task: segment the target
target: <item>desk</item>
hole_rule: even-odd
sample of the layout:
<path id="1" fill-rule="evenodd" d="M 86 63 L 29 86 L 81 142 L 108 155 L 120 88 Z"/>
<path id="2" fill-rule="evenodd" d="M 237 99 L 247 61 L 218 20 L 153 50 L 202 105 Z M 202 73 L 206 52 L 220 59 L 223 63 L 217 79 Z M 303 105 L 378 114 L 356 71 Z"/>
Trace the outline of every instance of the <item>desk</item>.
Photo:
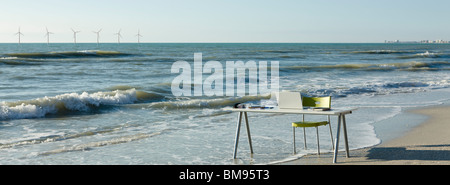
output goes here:
<path id="1" fill-rule="evenodd" d="M 345 114 L 351 114 L 354 109 L 347 110 L 337 109 L 332 109 L 328 111 L 317 111 L 306 109 L 280 109 L 276 107 L 271 109 L 249 108 L 224 108 L 223 110 L 229 111 L 238 112 L 238 118 L 236 130 L 234 151 L 233 158 L 236 159 L 238 144 L 239 140 L 240 130 L 242 119 L 243 116 L 246 123 L 246 127 L 250 148 L 250 152 L 253 154 L 252 142 L 251 137 L 249 123 L 247 114 L 248 112 L 261 113 L 275 113 L 298 114 L 323 115 L 331 115 L 338 116 L 337 132 L 334 145 L 334 152 L 333 163 L 336 163 L 336 157 L 337 159 L 339 140 L 340 134 L 341 122 L 343 127 L 346 153 L 346 157 L 349 157 L 349 152 L 347 134 Z"/>

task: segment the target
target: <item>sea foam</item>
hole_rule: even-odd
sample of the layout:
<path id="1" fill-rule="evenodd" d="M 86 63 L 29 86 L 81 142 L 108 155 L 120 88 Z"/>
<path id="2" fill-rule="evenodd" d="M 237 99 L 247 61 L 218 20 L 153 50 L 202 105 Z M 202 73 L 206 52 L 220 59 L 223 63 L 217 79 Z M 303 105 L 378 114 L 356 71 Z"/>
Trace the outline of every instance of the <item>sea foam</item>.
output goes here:
<path id="1" fill-rule="evenodd" d="M 92 93 L 84 92 L 80 94 L 76 93 L 71 93 L 63 94 L 52 97 L 46 97 L 30 100 L 11 102 L 4 102 L 0 103 L 0 120 L 11 119 L 38 118 L 42 118 L 48 114 L 69 114 L 75 112 L 88 112 L 103 105 L 108 105 L 129 104 L 138 101 L 140 97 L 149 98 L 151 93 L 139 92 L 134 89 L 127 90 L 118 90 L 107 92 L 98 92 Z"/>

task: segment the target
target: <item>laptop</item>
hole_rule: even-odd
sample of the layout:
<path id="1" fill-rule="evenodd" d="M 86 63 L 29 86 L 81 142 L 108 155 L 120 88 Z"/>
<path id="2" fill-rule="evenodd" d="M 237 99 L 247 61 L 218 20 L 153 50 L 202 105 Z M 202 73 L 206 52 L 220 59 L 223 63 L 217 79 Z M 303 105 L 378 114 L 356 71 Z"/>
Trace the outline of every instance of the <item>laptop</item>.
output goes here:
<path id="1" fill-rule="evenodd" d="M 301 96 L 300 92 L 279 92 L 278 97 L 278 107 L 281 109 L 303 109 Z"/>

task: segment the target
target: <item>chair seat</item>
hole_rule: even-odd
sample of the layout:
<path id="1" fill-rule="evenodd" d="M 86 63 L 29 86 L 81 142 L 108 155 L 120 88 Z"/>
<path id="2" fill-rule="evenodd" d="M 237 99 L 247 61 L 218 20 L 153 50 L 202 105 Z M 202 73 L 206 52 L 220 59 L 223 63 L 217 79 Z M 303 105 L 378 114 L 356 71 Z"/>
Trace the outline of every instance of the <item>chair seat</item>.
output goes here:
<path id="1" fill-rule="evenodd" d="M 294 127 L 315 127 L 325 125 L 329 124 L 328 123 L 328 121 L 313 122 L 311 121 L 301 121 L 299 122 L 293 122 L 292 125 Z"/>

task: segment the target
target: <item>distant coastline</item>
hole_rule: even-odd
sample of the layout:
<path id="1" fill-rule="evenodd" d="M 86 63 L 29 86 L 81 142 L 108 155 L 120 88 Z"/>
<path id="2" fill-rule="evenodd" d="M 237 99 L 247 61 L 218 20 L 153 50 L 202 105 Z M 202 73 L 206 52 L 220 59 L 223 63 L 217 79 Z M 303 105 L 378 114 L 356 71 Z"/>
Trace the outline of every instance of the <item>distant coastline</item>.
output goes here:
<path id="1" fill-rule="evenodd" d="M 439 39 L 440 40 L 429 40 L 413 41 L 408 41 L 392 40 L 394 41 L 385 40 L 385 43 L 420 43 L 431 44 L 429 43 L 434 44 L 438 44 L 445 43 L 443 44 L 450 43 L 450 41 L 443 40 Z"/>

